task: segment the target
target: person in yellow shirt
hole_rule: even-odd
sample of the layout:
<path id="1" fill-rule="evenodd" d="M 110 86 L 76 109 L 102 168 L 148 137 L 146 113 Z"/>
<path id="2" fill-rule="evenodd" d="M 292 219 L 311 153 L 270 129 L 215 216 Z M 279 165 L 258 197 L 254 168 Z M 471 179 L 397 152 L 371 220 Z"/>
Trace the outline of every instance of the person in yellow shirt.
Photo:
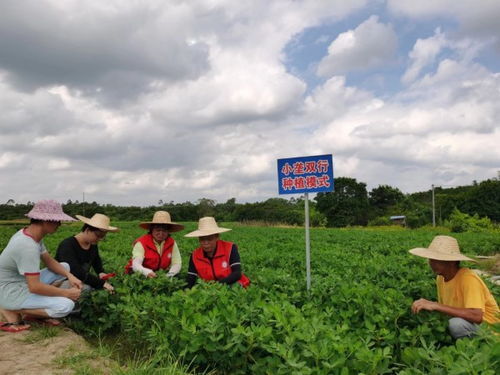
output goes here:
<path id="1" fill-rule="evenodd" d="M 456 339 L 474 336 L 479 326 L 483 322 L 494 324 L 500 322 L 499 316 L 500 312 L 497 302 L 483 281 L 476 273 L 469 269 L 460 267 L 460 260 L 476 261 L 460 253 L 459 245 L 456 239 L 452 237 L 439 235 L 434 238 L 428 248 L 416 248 L 409 250 L 411 254 L 429 259 L 429 264 L 433 272 L 437 274 L 436 280 L 438 296 L 438 302 L 430 301 L 423 298 L 414 301 L 411 307 L 412 312 L 416 314 L 423 310 L 432 311 L 437 311 L 452 317 L 449 321 L 449 332 Z"/>

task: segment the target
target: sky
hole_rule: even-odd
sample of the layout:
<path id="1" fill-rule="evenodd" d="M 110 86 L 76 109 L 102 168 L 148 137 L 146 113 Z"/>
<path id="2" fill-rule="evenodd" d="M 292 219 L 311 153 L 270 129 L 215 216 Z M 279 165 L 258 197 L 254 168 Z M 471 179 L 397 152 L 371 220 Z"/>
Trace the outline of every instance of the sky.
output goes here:
<path id="1" fill-rule="evenodd" d="M 234 197 L 238 203 L 260 201 L 278 196 L 277 158 L 333 154 L 335 176 L 351 177 L 367 184 L 368 191 L 382 184 L 396 187 L 405 193 L 429 190 L 431 185 L 451 187 L 497 177 L 500 166 L 500 6 L 499 0 L 308 0 L 253 0 L 174 0 L 87 0 L 9 0 L 0 2 L 0 204 L 12 199 L 18 203 L 43 199 L 91 201 L 121 205 L 153 205 L 159 202 L 194 202 L 203 197 L 222 203 Z"/>

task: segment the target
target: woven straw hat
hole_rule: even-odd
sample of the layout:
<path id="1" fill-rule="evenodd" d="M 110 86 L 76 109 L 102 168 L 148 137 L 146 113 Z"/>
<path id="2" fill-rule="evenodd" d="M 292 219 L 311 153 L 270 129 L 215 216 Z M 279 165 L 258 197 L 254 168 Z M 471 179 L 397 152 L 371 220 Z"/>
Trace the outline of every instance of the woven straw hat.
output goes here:
<path id="1" fill-rule="evenodd" d="M 118 232 L 119 228 L 108 225 L 110 224 L 110 218 L 107 216 L 102 214 L 96 213 L 90 219 L 80 215 L 75 215 L 79 220 L 88 225 L 103 231 L 110 232 Z"/>
<path id="2" fill-rule="evenodd" d="M 471 261 L 475 262 L 476 261 L 460 253 L 459 245 L 456 239 L 452 237 L 448 236 L 439 235 L 435 236 L 428 248 L 416 248 L 409 250 L 411 254 L 425 258 L 437 260 L 448 261 L 459 261 L 464 260 Z"/>
<path id="3" fill-rule="evenodd" d="M 213 217 L 204 217 L 200 219 L 199 218 L 198 229 L 185 235 L 185 237 L 199 237 L 226 232 L 231 230 L 231 229 L 219 227 Z"/>
<path id="4" fill-rule="evenodd" d="M 171 233 L 180 231 L 184 229 L 184 226 L 180 224 L 171 221 L 171 215 L 166 211 L 158 211 L 154 213 L 152 221 L 148 222 L 143 222 L 138 225 L 142 228 L 148 230 L 150 229 L 151 225 L 156 224 L 168 225 L 168 231 Z"/>
<path id="5" fill-rule="evenodd" d="M 25 215 L 29 218 L 34 219 L 45 221 L 75 221 L 77 220 L 68 215 L 63 212 L 61 204 L 53 200 L 42 200 L 37 202 L 36 202 L 32 209 Z"/>

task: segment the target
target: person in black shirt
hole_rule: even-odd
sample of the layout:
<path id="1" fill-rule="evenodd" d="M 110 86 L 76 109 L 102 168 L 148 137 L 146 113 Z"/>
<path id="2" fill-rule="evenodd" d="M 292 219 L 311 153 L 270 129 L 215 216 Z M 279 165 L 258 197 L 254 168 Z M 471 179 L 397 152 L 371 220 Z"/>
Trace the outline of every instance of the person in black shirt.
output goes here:
<path id="1" fill-rule="evenodd" d="M 91 219 L 78 215 L 75 216 L 84 223 L 80 232 L 74 236 L 64 239 L 59 245 L 55 257 L 59 262 L 65 262 L 69 264 L 71 272 L 85 284 L 83 289 L 105 289 L 112 293 L 114 290 L 113 286 L 106 280 L 106 274 L 104 271 L 97 244 L 100 241 L 105 238 L 107 232 L 116 232 L 120 229 L 109 225 L 110 221 L 109 217 L 102 214 L 94 214 Z M 96 274 L 90 273 L 92 267 Z"/>
<path id="2" fill-rule="evenodd" d="M 198 230 L 192 232 L 185 235 L 185 237 L 198 237 L 200 245 L 191 255 L 188 269 L 187 282 L 189 289 L 194 285 L 198 277 L 207 281 L 217 281 L 222 283 L 231 285 L 237 283 L 246 288 L 250 283 L 249 279 L 242 273 L 239 251 L 236 244 L 229 242 L 220 240 L 219 234 L 232 230 L 225 228 L 219 227 L 213 217 L 204 217 L 199 220 Z"/>

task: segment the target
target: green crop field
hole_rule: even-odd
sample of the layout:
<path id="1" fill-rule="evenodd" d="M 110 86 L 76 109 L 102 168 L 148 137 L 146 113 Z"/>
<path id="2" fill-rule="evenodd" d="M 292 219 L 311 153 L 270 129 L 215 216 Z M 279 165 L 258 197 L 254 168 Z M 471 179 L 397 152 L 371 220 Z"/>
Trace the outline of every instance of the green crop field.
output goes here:
<path id="1" fill-rule="evenodd" d="M 198 371 L 213 370 L 218 374 L 377 374 L 391 373 L 414 374 L 500 374 L 500 336 L 485 332 L 473 340 L 462 340 L 454 344 L 446 331 L 446 318 L 436 313 L 424 312 L 416 316 L 409 311 L 413 300 L 421 297 L 436 299 L 434 277 L 425 260 L 410 255 L 407 249 L 428 245 L 437 231 L 421 230 L 311 229 L 312 291 L 306 292 L 304 230 L 300 228 L 287 228 L 244 226 L 232 223 L 220 224 L 234 229 L 222 235 L 223 239 L 236 242 L 239 247 L 244 271 L 253 283 L 247 290 L 237 287 L 231 288 L 218 284 L 201 284 L 190 290 L 182 289 L 190 253 L 197 245 L 197 240 L 181 236 L 196 227 L 196 223 L 186 223 L 186 230 L 174 235 L 183 256 L 183 271 L 180 279 L 168 279 L 162 275 L 157 279 L 123 275 L 122 271 L 131 253 L 131 242 L 144 232 L 134 223 L 116 223 L 123 231 L 108 236 L 99 246 L 107 272 L 121 272 L 111 280 L 117 291 L 114 296 L 100 290 L 83 300 L 81 317 L 70 322 L 73 328 L 87 336 L 119 337 L 123 346 L 151 356 L 171 356 L 191 365 Z M 500 237 L 498 232 L 485 233 L 462 233 L 456 235 L 463 252 L 469 255 L 484 255 L 500 253 Z M 79 225 L 66 225 L 45 241 L 52 253 L 62 239 L 78 232 Z M 0 249 L 5 246 L 9 238 L 20 225 L 0 225 Z M 487 282 L 498 301 L 500 296 L 500 288 Z"/>

